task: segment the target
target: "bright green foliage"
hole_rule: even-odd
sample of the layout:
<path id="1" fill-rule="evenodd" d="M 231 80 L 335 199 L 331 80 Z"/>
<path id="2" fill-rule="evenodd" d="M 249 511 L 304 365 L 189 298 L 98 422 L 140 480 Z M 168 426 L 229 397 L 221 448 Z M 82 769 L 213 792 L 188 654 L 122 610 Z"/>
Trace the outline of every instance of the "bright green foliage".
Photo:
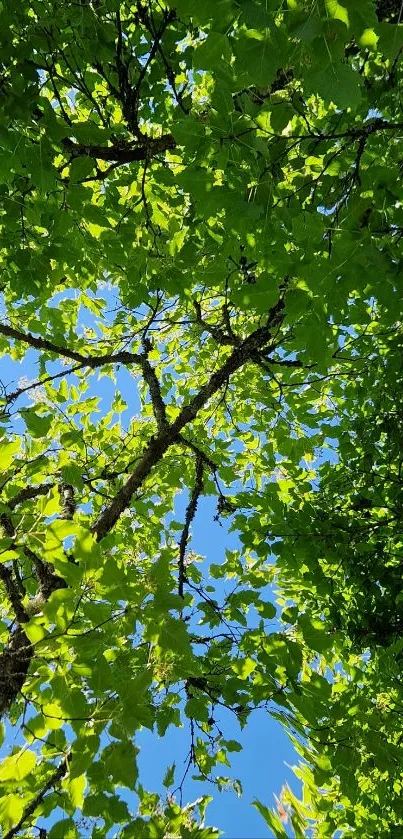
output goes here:
<path id="1" fill-rule="evenodd" d="M 165 773 L 166 800 L 144 790 L 137 770 L 137 736 L 143 727 L 163 737 L 171 726 L 185 726 L 189 734 L 188 772 L 224 787 L 229 781 L 218 772 L 241 746 L 224 731 L 219 713 L 228 708 L 243 728 L 254 708 L 266 708 L 286 725 L 305 761 L 297 771 L 304 782 L 303 802 L 284 789 L 277 813 L 255 801 L 271 832 L 283 837 L 291 824 L 295 835 L 331 836 L 334 830 L 386 836 L 402 827 L 401 668 L 403 615 L 401 584 L 401 281 L 403 216 L 401 186 L 401 5 L 390 0 L 167 0 L 65 0 L 4 0 L 0 6 L 1 58 L 0 140 L 1 354 L 21 364 L 25 378 L 9 386 L 2 376 L 0 584 L 3 598 L 0 629 L 0 712 L 21 733 L 0 769 L 0 825 L 5 839 L 33 837 L 49 827 L 48 839 L 215 838 L 218 830 L 204 826 L 206 799 L 180 807 L 184 782 L 170 765 Z M 214 497 L 217 518 L 239 531 L 241 550 L 227 552 L 224 563 L 191 552 L 191 528 L 203 496 Z M 278 585 L 279 624 L 269 586 Z"/>
<path id="2" fill-rule="evenodd" d="M 320 654 L 315 679 L 306 670 L 301 689 L 293 699 L 294 711 L 287 721 L 298 740 L 308 732 L 310 745 L 298 747 L 314 768 L 302 767 L 297 772 L 304 782 L 305 816 L 318 819 L 317 836 L 329 836 L 337 829 L 372 835 L 397 835 L 403 823 L 401 799 L 403 686 L 401 678 L 402 646 L 402 475 L 402 334 L 400 328 L 371 334 L 358 342 L 367 356 L 367 364 L 347 390 L 351 391 L 349 422 L 340 438 L 338 467 L 321 467 L 321 489 L 291 501 L 287 517 L 289 532 L 276 552 L 282 596 L 292 599 L 296 606 L 283 610 L 283 620 L 293 626 L 292 630 L 305 646 L 308 666 L 313 655 Z M 349 355 L 358 344 L 353 338 L 342 352 Z"/>

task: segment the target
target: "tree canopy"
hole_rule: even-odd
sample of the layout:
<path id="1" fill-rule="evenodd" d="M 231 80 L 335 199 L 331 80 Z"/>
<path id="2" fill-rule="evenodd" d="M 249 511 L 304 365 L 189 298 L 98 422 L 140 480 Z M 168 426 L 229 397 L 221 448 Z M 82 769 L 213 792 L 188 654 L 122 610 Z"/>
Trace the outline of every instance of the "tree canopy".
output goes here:
<path id="1" fill-rule="evenodd" d="M 402 496 L 403 392 L 401 114 L 403 30 L 401 0 L 24 0 L 1 3 L 0 196 L 1 295 L 0 346 L 5 370 L 23 370 L 17 382 L 1 376 L 0 585 L 0 704 L 4 739 L 0 778 L 1 839 L 165 839 L 216 839 L 219 830 L 208 826 L 205 796 L 190 806 L 182 802 L 183 779 L 167 766 L 166 798 L 145 789 L 136 764 L 138 732 L 145 728 L 160 736 L 180 725 L 189 726 L 188 774 L 224 787 L 231 754 L 242 747 L 226 733 L 220 715 L 229 711 L 243 728 L 256 708 L 264 708 L 284 725 L 300 755 L 301 800 L 285 787 L 277 812 L 269 802 L 255 802 L 272 836 L 393 835 L 403 828 L 403 685 Z M 192 550 L 192 529 L 204 495 L 214 501 L 216 519 L 239 535 L 239 550 L 228 550 L 222 565 Z"/>

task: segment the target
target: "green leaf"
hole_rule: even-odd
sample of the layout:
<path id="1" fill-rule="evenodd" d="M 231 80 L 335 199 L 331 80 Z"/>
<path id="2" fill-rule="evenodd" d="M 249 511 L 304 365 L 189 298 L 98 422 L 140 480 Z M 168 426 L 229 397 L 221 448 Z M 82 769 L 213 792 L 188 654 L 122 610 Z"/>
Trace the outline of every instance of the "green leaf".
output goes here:
<path id="1" fill-rule="evenodd" d="M 81 810 L 83 805 L 84 799 L 84 793 L 86 785 L 86 780 L 84 774 L 75 778 L 67 780 L 66 784 L 65 784 L 67 792 L 73 807 Z"/>
<path id="2" fill-rule="evenodd" d="M 308 615 L 301 615 L 298 620 L 298 623 L 302 631 L 304 639 L 310 649 L 313 649 L 319 652 L 323 652 L 330 649 L 333 643 L 331 636 L 327 632 L 327 626 L 319 620 L 310 618 Z"/>
<path id="3" fill-rule="evenodd" d="M 138 751 L 130 741 L 119 743 L 113 743 L 103 751 L 103 763 L 106 774 L 110 776 L 115 784 L 124 786 L 133 789 L 138 775 L 136 760 L 136 756 Z"/>
<path id="4" fill-rule="evenodd" d="M 209 709 L 207 703 L 207 698 L 198 698 L 194 697 L 189 699 L 186 703 L 185 709 L 185 713 L 188 718 L 192 718 L 197 720 L 201 722 L 207 722 L 210 716 Z"/>
<path id="5" fill-rule="evenodd" d="M 20 441 L 6 441 L 8 440 L 0 442 L 0 459 L 4 470 L 8 469 L 13 462 L 15 456 L 20 449 Z"/>
<path id="6" fill-rule="evenodd" d="M 257 605 L 257 609 L 260 615 L 264 618 L 269 620 L 273 619 L 276 615 L 276 609 L 273 603 L 267 602 L 262 602 Z"/>
<path id="7" fill-rule="evenodd" d="M 51 828 L 48 835 L 50 839 L 78 839 L 78 833 L 74 821 L 71 819 L 62 819 L 54 824 Z"/>
<path id="8" fill-rule="evenodd" d="M 238 752 L 242 751 L 242 746 L 238 741 L 234 740 L 229 740 L 225 742 L 226 749 L 230 752 Z"/>
<path id="9" fill-rule="evenodd" d="M 362 81 L 348 64 L 340 62 L 332 62 L 314 69 L 305 76 L 305 85 L 308 92 L 317 93 L 327 102 L 332 102 L 342 108 L 350 107 L 355 109 L 360 104 L 361 98 L 361 91 Z"/>
<path id="10" fill-rule="evenodd" d="M 89 735 L 77 737 L 74 744 L 74 749 L 70 766 L 70 778 L 73 779 L 77 778 L 83 775 L 90 766 L 99 748 L 99 737 L 90 733 Z"/>
<path id="11" fill-rule="evenodd" d="M 287 839 L 287 835 L 279 818 L 274 812 L 257 800 L 253 800 L 253 805 L 258 811 L 272 832 L 276 839 Z"/>
<path id="12" fill-rule="evenodd" d="M 277 33 L 275 38 L 259 30 L 250 29 L 241 33 L 239 38 L 236 43 L 236 69 L 239 79 L 247 83 L 254 83 L 260 85 L 269 85 L 273 80 L 281 61 L 279 52 L 280 40 Z"/>
<path id="13" fill-rule="evenodd" d="M 18 822 L 22 815 L 24 807 L 24 802 L 22 796 L 11 793 L 12 794 L 5 795 L 0 802 L 0 824 L 4 833 L 12 829 Z"/>
<path id="14" fill-rule="evenodd" d="M 239 659 L 233 662 L 232 668 L 237 674 L 240 678 L 246 680 L 252 672 L 256 669 L 257 663 L 253 659 L 249 658 Z"/>
<path id="15" fill-rule="evenodd" d="M 230 55 L 230 51 L 228 41 L 225 36 L 212 31 L 196 50 L 193 59 L 193 67 L 196 69 L 213 70 L 217 67 L 217 62 L 223 58 L 228 59 Z"/>
<path id="16" fill-rule="evenodd" d="M 174 784 L 176 763 L 172 763 L 167 769 L 163 779 L 163 785 L 167 788 L 168 788 Z"/>
<path id="17" fill-rule="evenodd" d="M 85 157 L 81 157 L 75 158 L 72 162 L 70 166 L 70 179 L 72 183 L 76 183 L 81 181 L 91 174 L 94 169 L 94 161 L 89 158 L 84 156 Z"/>
<path id="18" fill-rule="evenodd" d="M 28 432 L 35 438 L 43 438 L 49 433 L 53 418 L 50 414 L 44 416 L 37 413 L 36 408 L 20 409 L 20 413 L 26 425 Z"/>
<path id="19" fill-rule="evenodd" d="M 31 773 L 37 762 L 37 757 L 34 752 L 27 750 L 22 750 L 3 760 L 0 767 L 0 782 L 15 779 L 19 781 L 23 779 Z"/>

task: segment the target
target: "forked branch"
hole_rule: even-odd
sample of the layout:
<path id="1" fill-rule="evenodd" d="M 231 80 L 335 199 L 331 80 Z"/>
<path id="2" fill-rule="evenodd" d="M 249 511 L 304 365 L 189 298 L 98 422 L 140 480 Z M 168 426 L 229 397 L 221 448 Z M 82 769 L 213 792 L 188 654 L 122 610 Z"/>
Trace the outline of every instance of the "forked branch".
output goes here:
<path id="1" fill-rule="evenodd" d="M 278 330 L 284 318 L 284 296 L 286 284 L 284 284 L 277 302 L 270 310 L 266 324 L 256 329 L 235 348 L 221 367 L 214 373 L 189 402 L 182 407 L 176 420 L 159 431 L 159 435 L 151 437 L 139 462 L 127 481 L 120 489 L 113 500 L 105 507 L 94 524 L 92 530 L 98 542 L 111 531 L 122 514 L 130 505 L 132 497 L 152 470 L 160 461 L 168 449 L 177 442 L 181 433 L 197 416 L 199 412 L 209 401 L 228 381 L 230 377 L 247 363 L 253 360 L 256 352 L 263 350 L 270 352 L 276 348 L 276 343 L 272 336 L 273 330 Z"/>

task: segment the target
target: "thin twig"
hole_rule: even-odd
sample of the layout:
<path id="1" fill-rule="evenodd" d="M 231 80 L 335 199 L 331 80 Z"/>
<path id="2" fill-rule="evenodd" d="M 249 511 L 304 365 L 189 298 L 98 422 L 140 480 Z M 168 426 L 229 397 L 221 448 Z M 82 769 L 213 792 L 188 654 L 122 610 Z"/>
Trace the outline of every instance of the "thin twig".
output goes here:
<path id="1" fill-rule="evenodd" d="M 197 455 L 196 460 L 195 481 L 185 516 L 185 523 L 179 544 L 179 549 L 178 566 L 179 570 L 178 589 L 179 596 L 183 598 L 184 594 L 184 584 L 186 580 L 185 561 L 185 555 L 189 537 L 190 527 L 196 513 L 199 498 L 203 491 L 204 462 L 201 456 Z"/>

